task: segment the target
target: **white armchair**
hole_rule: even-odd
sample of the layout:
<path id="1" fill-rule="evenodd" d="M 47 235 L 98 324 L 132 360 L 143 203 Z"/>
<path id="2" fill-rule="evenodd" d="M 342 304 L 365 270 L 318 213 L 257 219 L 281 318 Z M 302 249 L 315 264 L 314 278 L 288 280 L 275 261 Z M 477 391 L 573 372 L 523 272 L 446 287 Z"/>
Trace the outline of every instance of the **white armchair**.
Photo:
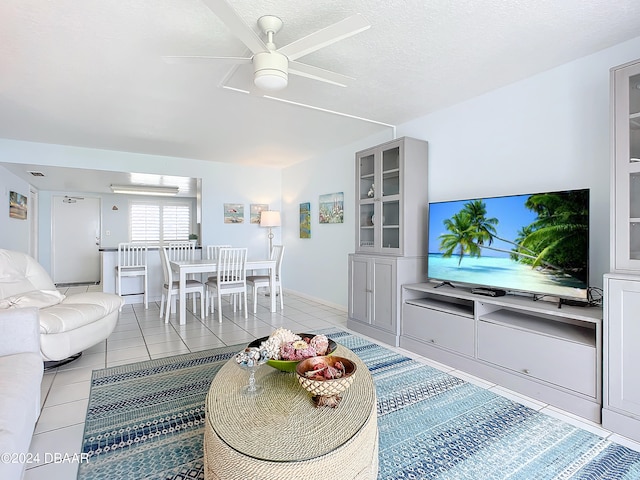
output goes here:
<path id="1" fill-rule="evenodd" d="M 37 307 L 39 315 L 40 349 L 43 360 L 57 362 L 80 355 L 82 351 L 106 339 L 115 327 L 123 300 L 117 295 L 100 292 L 89 292 L 71 295 L 67 297 L 59 293 L 51 279 L 42 266 L 26 253 L 0 249 L 0 310 L 27 307 Z"/>

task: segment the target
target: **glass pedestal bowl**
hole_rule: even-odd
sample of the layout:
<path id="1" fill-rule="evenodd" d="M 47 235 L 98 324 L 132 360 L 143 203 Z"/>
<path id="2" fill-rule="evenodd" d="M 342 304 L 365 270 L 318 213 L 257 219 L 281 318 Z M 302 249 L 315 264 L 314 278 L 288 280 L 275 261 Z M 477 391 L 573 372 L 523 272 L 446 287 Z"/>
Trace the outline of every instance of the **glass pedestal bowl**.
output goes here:
<path id="1" fill-rule="evenodd" d="M 248 347 L 236 354 L 235 359 L 237 365 L 244 370 L 249 372 L 248 384 L 242 388 L 243 393 L 250 395 L 254 395 L 258 394 L 262 391 L 262 387 L 256 384 L 255 377 L 255 373 L 259 367 L 265 364 L 268 359 L 265 352 L 256 347 Z"/>

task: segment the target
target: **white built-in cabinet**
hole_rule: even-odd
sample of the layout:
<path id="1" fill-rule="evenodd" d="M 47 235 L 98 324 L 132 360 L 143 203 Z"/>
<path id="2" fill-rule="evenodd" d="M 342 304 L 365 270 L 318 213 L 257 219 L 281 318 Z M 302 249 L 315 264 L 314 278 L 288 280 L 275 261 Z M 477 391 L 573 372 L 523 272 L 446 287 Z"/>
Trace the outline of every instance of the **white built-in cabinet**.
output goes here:
<path id="1" fill-rule="evenodd" d="M 611 69 L 612 133 L 612 160 L 611 215 L 612 220 L 611 253 L 611 273 L 604 276 L 603 381 L 603 399 L 602 424 L 608 429 L 640 442 L 640 376 L 638 370 L 640 363 L 640 349 L 638 345 L 640 337 L 640 60 Z"/>
<path id="2" fill-rule="evenodd" d="M 535 301 L 530 297 L 510 295 L 492 298 L 473 294 L 468 288 L 444 286 L 438 288 L 432 283 L 404 284 L 401 297 L 403 304 L 399 346 L 411 351 L 565 410 L 595 422 L 601 420 L 602 309 L 567 306 L 558 307 L 557 303 Z"/>
<path id="3" fill-rule="evenodd" d="M 635 276 L 608 274 L 605 278 L 604 285 L 606 302 L 604 314 L 605 318 L 604 339 L 604 363 L 605 373 L 604 377 L 602 423 L 606 428 L 640 442 L 640 376 L 638 372 L 640 365 L 640 349 L 638 345 L 640 337 L 640 282 Z"/>
<path id="4" fill-rule="evenodd" d="M 418 257 L 401 257 L 349 254 L 349 302 L 348 309 L 349 313 L 348 326 L 352 329 L 391 345 L 398 345 L 401 306 L 400 301 L 402 284 L 409 282 L 414 282 L 420 278 L 424 279 L 426 267 L 424 258 Z"/>
<path id="5" fill-rule="evenodd" d="M 407 137 L 403 137 L 356 153 L 355 164 L 355 196 L 356 212 L 355 253 L 349 255 L 349 328 L 392 345 L 398 345 L 401 309 L 400 298 L 402 284 L 426 280 L 426 269 L 428 202 L 427 188 L 428 180 L 428 144 L 424 141 Z"/>

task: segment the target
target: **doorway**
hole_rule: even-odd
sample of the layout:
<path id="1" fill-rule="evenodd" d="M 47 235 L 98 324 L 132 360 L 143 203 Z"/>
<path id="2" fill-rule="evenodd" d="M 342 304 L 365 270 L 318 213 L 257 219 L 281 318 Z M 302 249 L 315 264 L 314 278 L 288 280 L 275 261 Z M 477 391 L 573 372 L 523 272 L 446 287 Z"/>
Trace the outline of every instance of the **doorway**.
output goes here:
<path id="1" fill-rule="evenodd" d="M 100 256 L 99 252 L 100 234 L 101 203 L 100 198 L 75 196 L 52 196 L 52 277 L 55 284 L 100 283 Z"/>
<path id="2" fill-rule="evenodd" d="M 38 191 L 31 187 L 30 189 L 29 206 L 30 211 L 29 212 L 30 229 L 29 234 L 29 255 L 37 261 L 39 257 L 38 252 L 38 238 L 39 232 L 38 223 L 39 219 L 38 206 Z"/>

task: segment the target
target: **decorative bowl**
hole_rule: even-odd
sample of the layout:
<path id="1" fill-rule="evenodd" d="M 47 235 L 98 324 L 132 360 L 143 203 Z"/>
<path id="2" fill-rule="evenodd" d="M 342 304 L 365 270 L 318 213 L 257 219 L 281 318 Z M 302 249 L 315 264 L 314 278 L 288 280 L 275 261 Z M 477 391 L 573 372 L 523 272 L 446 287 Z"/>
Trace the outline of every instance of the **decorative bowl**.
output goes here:
<path id="1" fill-rule="evenodd" d="M 351 386 L 357 366 L 350 360 L 342 357 L 334 356 L 319 356 L 310 358 L 300 361 L 296 367 L 296 373 L 300 385 L 316 397 L 339 397 L 347 389 Z M 306 377 L 305 373 L 313 369 L 314 364 L 317 364 L 318 360 L 324 361 L 328 366 L 333 367 L 337 362 L 341 362 L 344 367 L 344 373 L 342 377 L 331 379 L 319 379 Z M 327 404 L 322 402 L 327 398 L 323 398 L 319 404 Z"/>
<path id="2" fill-rule="evenodd" d="M 296 372 L 296 367 L 300 361 L 286 360 L 277 360 L 271 359 L 267 361 L 267 365 L 268 365 L 281 371 L 288 372 Z M 336 350 L 337 346 L 336 342 L 329 338 L 327 343 L 329 343 L 326 355 L 329 355 Z M 270 337 L 266 336 L 255 340 L 248 345 L 248 347 L 259 347 L 262 342 L 267 340 Z M 307 337 L 312 338 L 317 334 L 303 333 L 298 333 L 298 335 L 303 338 Z M 311 357 L 315 359 L 319 357 Z"/>

